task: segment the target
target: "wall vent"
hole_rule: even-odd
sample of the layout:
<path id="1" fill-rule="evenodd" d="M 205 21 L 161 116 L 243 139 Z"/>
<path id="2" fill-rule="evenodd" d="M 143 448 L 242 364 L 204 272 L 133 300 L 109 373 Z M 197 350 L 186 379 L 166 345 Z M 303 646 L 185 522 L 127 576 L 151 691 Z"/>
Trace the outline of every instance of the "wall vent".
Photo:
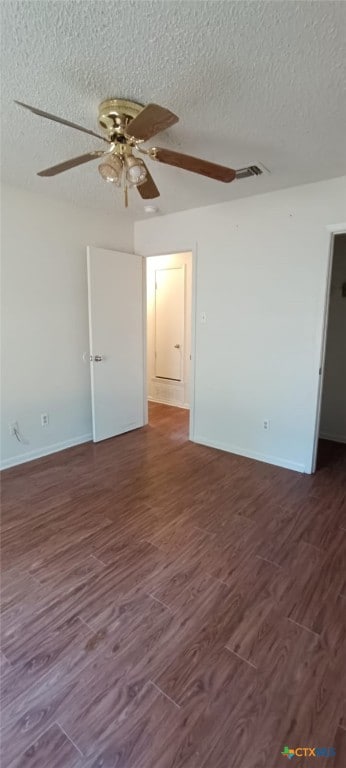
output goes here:
<path id="1" fill-rule="evenodd" d="M 262 174 L 263 170 L 257 165 L 252 165 L 247 167 L 246 167 L 236 170 L 236 179 L 241 179 L 248 178 L 252 176 L 258 176 Z"/>

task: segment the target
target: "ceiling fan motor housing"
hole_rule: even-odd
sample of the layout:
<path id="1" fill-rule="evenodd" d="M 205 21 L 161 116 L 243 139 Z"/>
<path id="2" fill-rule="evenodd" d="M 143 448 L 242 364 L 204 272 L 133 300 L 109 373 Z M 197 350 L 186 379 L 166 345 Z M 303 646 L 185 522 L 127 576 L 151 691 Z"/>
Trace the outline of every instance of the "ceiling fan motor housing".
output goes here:
<path id="1" fill-rule="evenodd" d="M 143 105 L 138 103 L 123 99 L 109 99 L 102 102 L 99 107 L 98 123 L 101 129 L 108 139 L 116 141 L 120 143 L 126 143 L 126 137 L 125 135 L 128 124 L 143 110 Z"/>

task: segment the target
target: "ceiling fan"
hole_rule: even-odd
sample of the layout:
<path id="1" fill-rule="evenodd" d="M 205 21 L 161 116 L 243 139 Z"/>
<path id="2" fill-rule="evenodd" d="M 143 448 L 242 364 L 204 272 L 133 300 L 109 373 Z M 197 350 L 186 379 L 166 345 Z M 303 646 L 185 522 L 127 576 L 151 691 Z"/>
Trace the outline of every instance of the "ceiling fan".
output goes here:
<path id="1" fill-rule="evenodd" d="M 128 187 L 137 187 L 139 193 L 143 199 L 152 199 L 161 195 L 144 161 L 137 153 L 143 154 L 153 160 L 190 171 L 227 183 L 236 179 L 236 171 L 230 168 L 161 147 L 143 148 L 141 144 L 149 140 L 155 135 L 177 123 L 179 118 L 169 110 L 153 103 L 144 106 L 135 102 L 117 98 L 104 101 L 99 106 L 98 122 L 103 135 L 94 132 L 79 125 L 18 101 L 15 103 L 37 115 L 57 122 L 88 134 L 104 141 L 109 145 L 106 149 L 97 149 L 48 168 L 37 174 L 42 177 L 50 177 L 101 157 L 102 161 L 98 167 L 101 177 L 107 182 L 124 187 L 125 206 L 128 206 Z"/>

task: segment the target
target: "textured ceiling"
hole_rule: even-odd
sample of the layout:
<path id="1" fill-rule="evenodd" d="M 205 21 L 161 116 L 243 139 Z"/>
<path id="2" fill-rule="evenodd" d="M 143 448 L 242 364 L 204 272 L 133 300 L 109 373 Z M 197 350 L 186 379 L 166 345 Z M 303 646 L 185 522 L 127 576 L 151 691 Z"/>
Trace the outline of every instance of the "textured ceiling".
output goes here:
<path id="1" fill-rule="evenodd" d="M 93 207 L 122 210 L 121 194 L 98 178 L 97 161 L 50 179 L 40 179 L 34 174 L 41 169 L 100 145 L 97 140 L 21 110 L 12 101 L 17 99 L 95 129 L 98 104 L 102 99 L 118 95 L 146 103 L 153 100 L 170 108 L 180 116 L 180 123 L 158 137 L 155 143 L 236 167 L 259 161 L 271 171 L 265 176 L 227 185 L 152 162 L 150 167 L 162 194 L 157 203 L 162 214 L 340 175 L 346 172 L 345 50 L 346 2 L 273 2 L 161 0 L 3 0 L 2 5 L 2 176 L 5 181 Z M 143 204 L 136 191 L 131 194 L 131 217 L 143 217 Z"/>

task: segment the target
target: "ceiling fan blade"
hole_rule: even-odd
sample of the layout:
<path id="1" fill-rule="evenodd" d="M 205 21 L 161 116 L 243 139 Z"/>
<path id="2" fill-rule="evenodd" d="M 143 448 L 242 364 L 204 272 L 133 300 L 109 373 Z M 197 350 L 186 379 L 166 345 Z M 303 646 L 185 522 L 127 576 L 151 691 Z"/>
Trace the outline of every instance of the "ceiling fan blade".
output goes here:
<path id="1" fill-rule="evenodd" d="M 71 159 L 58 164 L 54 166 L 48 168 L 38 173 L 37 175 L 43 177 L 50 177 L 80 165 L 88 162 L 102 156 L 108 152 L 98 151 L 93 151 Z"/>
<path id="2" fill-rule="evenodd" d="M 72 122 L 53 115 L 31 106 L 15 100 L 16 104 L 32 112 L 32 113 L 59 123 L 75 129 L 100 139 L 109 143 L 109 140 L 103 136 L 93 131 L 83 127 L 77 124 Z"/>
<path id="3" fill-rule="evenodd" d="M 130 122 L 128 126 L 128 135 L 134 139 L 146 141 L 153 137 L 153 136 L 175 124 L 179 119 L 176 115 L 169 110 L 158 105 L 151 103 L 146 106 L 139 114 L 139 115 Z"/>
<path id="4" fill-rule="evenodd" d="M 146 165 L 147 176 L 145 182 L 141 184 L 137 187 L 139 193 L 143 199 L 151 199 L 159 197 L 160 193 L 151 175 L 148 170 Z"/>
<path id="5" fill-rule="evenodd" d="M 232 181 L 236 178 L 236 173 L 233 169 L 198 158 L 188 155 L 179 153 L 168 149 L 160 148 L 154 148 L 153 157 L 160 162 L 199 174 L 227 183 Z"/>

